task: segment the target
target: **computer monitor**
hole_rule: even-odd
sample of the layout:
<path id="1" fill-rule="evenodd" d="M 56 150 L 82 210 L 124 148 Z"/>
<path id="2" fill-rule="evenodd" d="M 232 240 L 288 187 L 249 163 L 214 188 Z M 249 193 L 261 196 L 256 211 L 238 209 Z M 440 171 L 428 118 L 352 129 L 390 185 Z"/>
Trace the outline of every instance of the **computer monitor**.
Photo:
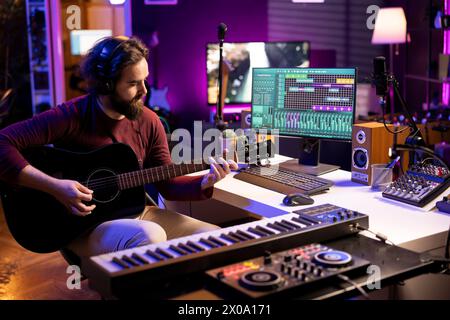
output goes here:
<path id="1" fill-rule="evenodd" d="M 71 55 L 85 55 L 93 46 L 97 41 L 105 37 L 112 36 L 112 30 L 106 29 L 92 29 L 88 30 L 72 30 L 70 33 Z"/>
<path id="2" fill-rule="evenodd" d="M 322 174 L 336 169 L 338 167 L 319 163 L 319 153 L 320 139 L 343 140 L 351 141 L 355 112 L 357 72 L 356 68 L 254 68 L 252 86 L 252 129 L 277 129 L 281 136 L 302 137 L 299 160 L 291 161 L 285 165 L 294 170 L 316 175 Z"/>
<path id="3" fill-rule="evenodd" d="M 244 42 L 224 43 L 223 48 L 223 55 L 224 61 L 229 69 L 229 73 L 228 84 L 226 89 L 225 104 L 234 104 L 251 103 L 251 98 L 252 68 L 257 67 L 270 67 L 274 68 L 287 67 L 309 67 L 310 57 L 310 43 L 307 41 L 290 41 L 288 42 Z M 207 65 L 207 80 L 208 104 L 213 105 L 217 103 L 218 91 L 217 85 L 218 77 L 219 55 L 219 44 L 215 43 L 211 43 L 207 45 L 206 61 Z"/>

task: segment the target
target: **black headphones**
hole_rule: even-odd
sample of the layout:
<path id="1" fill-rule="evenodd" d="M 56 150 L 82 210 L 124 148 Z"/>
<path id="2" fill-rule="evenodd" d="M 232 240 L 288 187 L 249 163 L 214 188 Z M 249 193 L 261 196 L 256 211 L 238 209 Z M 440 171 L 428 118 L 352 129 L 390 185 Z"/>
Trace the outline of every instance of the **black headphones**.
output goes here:
<path id="1" fill-rule="evenodd" d="M 101 81 L 99 83 L 98 92 L 101 94 L 108 95 L 114 92 L 114 82 L 111 78 L 111 66 L 110 64 L 116 54 L 128 39 L 129 38 L 123 37 L 115 37 L 106 41 L 101 50 L 99 56 L 99 61 L 96 66 L 98 75 Z"/>

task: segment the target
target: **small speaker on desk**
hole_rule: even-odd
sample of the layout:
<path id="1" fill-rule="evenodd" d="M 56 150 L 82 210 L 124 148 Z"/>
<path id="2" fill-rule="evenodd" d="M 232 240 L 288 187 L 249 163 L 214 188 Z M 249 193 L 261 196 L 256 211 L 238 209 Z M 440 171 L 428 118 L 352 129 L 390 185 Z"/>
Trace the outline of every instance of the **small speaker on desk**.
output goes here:
<path id="1" fill-rule="evenodd" d="M 351 167 L 352 181 L 368 185 L 372 185 L 371 166 L 373 164 L 377 164 L 388 163 L 390 159 L 388 154 L 389 148 L 393 145 L 394 139 L 394 135 L 388 132 L 382 123 L 372 122 L 355 124 L 352 130 L 352 163 Z M 408 133 L 404 131 L 404 132 L 397 135 L 397 143 L 403 143 Z M 395 130 L 391 124 L 387 126 L 393 131 Z"/>

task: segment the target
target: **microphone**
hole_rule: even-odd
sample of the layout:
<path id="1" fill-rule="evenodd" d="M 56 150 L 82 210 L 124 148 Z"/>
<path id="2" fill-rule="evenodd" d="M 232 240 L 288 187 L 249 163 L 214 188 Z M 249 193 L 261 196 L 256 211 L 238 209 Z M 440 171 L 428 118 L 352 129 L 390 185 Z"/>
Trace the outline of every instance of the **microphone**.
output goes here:
<path id="1" fill-rule="evenodd" d="M 224 102 L 222 98 L 224 89 L 223 86 L 223 46 L 226 30 L 227 32 L 227 27 L 225 23 L 220 23 L 218 27 L 219 49 L 219 62 L 218 85 L 218 90 L 217 107 L 216 111 L 215 120 L 216 128 L 222 131 L 226 129 L 226 125 L 223 120 L 223 106 Z"/>
<path id="2" fill-rule="evenodd" d="M 388 81 L 386 67 L 386 61 L 385 57 L 381 56 L 380 56 L 373 58 L 373 73 L 372 75 L 373 79 L 376 89 L 376 95 L 378 96 L 385 97 L 388 93 Z"/>
<path id="3" fill-rule="evenodd" d="M 224 23 L 220 23 L 218 27 L 218 38 L 220 41 L 224 41 L 225 35 L 227 31 L 227 25 Z"/>

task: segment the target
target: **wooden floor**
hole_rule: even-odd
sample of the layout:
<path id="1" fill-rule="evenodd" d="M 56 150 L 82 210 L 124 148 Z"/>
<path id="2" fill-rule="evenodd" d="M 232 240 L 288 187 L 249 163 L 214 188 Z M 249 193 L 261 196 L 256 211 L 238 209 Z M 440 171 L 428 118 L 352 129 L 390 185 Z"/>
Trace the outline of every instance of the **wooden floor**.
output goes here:
<path id="1" fill-rule="evenodd" d="M 99 294 L 88 288 L 88 280 L 81 281 L 81 289 L 77 289 L 71 290 L 67 288 L 66 282 L 70 274 L 65 273 L 68 265 L 59 253 L 43 254 L 35 254 L 24 249 L 17 244 L 8 230 L 0 204 L 0 300 L 41 300 L 45 299 L 56 300 L 96 300 L 100 299 Z"/>

